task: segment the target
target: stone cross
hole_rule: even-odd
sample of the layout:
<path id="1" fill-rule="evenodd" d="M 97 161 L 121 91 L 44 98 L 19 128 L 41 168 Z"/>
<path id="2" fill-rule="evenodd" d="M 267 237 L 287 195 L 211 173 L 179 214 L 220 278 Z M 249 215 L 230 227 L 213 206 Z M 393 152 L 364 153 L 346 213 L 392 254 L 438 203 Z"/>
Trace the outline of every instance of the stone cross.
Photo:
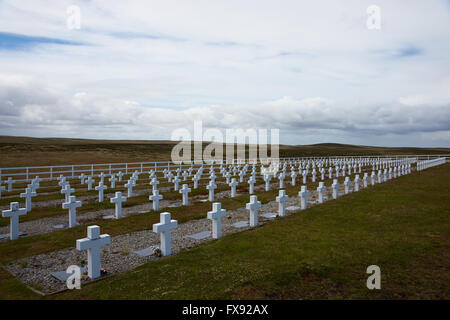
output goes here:
<path id="1" fill-rule="evenodd" d="M 207 218 L 211 220 L 212 220 L 212 237 L 215 239 L 220 238 L 222 234 L 221 219 L 226 216 L 226 210 L 221 208 L 221 203 L 217 202 L 213 203 L 212 210 L 207 213 Z"/>
<path id="2" fill-rule="evenodd" d="M 306 184 L 307 182 L 307 176 L 308 172 L 305 170 L 304 169 L 302 177 L 303 179 L 303 184 Z"/>
<path id="3" fill-rule="evenodd" d="M 368 181 L 369 177 L 367 172 L 365 172 L 363 178 L 363 187 L 366 188 L 368 187 Z"/>
<path id="4" fill-rule="evenodd" d="M 149 183 L 152 187 L 152 188 L 153 193 L 156 189 L 157 191 L 157 185 L 159 184 L 159 180 L 158 182 L 157 178 L 152 178 L 151 182 Z"/>
<path id="5" fill-rule="evenodd" d="M 174 191 L 178 191 L 179 189 L 179 184 L 180 180 L 177 175 L 176 177 L 175 175 L 174 181 L 173 179 L 174 187 Z"/>
<path id="6" fill-rule="evenodd" d="M 280 173 L 279 176 L 279 187 L 280 189 L 284 188 L 284 183 L 285 175 L 284 173 Z"/>
<path id="7" fill-rule="evenodd" d="M 8 184 L 8 192 L 11 192 L 12 191 L 12 187 L 13 183 L 15 183 L 14 179 L 13 181 L 11 177 L 9 177 L 7 181 L 6 182 L 7 186 Z"/>
<path id="8" fill-rule="evenodd" d="M 104 181 L 105 175 L 102 171 L 99 176 L 100 178 L 100 182 L 103 183 L 104 183 Z"/>
<path id="9" fill-rule="evenodd" d="M 252 175 L 248 181 L 249 187 L 249 194 L 253 194 L 254 192 L 254 185 L 256 181 L 254 176 Z"/>
<path id="10" fill-rule="evenodd" d="M 85 184 L 85 181 L 86 177 L 84 173 L 83 173 L 79 176 L 80 182 L 81 184 Z"/>
<path id="11" fill-rule="evenodd" d="M 110 203 L 115 203 L 115 219 L 120 219 L 122 216 L 122 202 L 124 202 L 128 199 L 126 197 L 122 197 L 122 192 L 117 192 L 116 191 L 115 196 L 116 197 L 110 198 Z"/>
<path id="12" fill-rule="evenodd" d="M 344 183 L 344 187 L 345 187 L 344 193 L 347 194 L 350 192 L 350 188 L 351 182 L 349 177 L 347 177 L 349 176 L 345 177 Z"/>
<path id="13" fill-rule="evenodd" d="M 358 173 L 357 175 L 356 173 L 354 181 L 354 191 L 357 192 L 359 191 L 360 185 L 360 180 L 361 180 Z"/>
<path id="14" fill-rule="evenodd" d="M 188 186 L 188 184 L 183 184 L 181 189 L 179 191 L 182 195 L 182 205 L 184 206 L 188 206 L 189 201 L 188 196 L 189 192 L 191 192 L 191 190 Z"/>
<path id="15" fill-rule="evenodd" d="M 89 176 L 87 179 L 88 189 L 88 191 L 92 190 L 92 186 L 94 182 L 95 184 L 95 180 L 91 177 L 93 176 Z"/>
<path id="16" fill-rule="evenodd" d="M 159 190 L 154 190 L 152 195 L 149 196 L 149 200 L 153 201 L 153 209 L 154 211 L 158 211 L 159 209 L 159 200 L 163 199 L 163 196 L 159 194 Z"/>
<path id="17" fill-rule="evenodd" d="M 269 191 L 270 189 L 270 185 L 271 175 L 267 174 L 264 175 L 265 187 L 265 191 Z"/>
<path id="18" fill-rule="evenodd" d="M 164 212 L 160 214 L 160 223 L 153 224 L 153 232 L 160 233 L 161 245 L 161 250 L 162 256 L 167 256 L 171 255 L 171 231 L 176 228 L 177 228 L 178 224 L 177 220 L 172 220 L 170 212 Z"/>
<path id="19" fill-rule="evenodd" d="M 320 184 L 319 185 L 316 190 L 317 190 L 318 196 L 318 201 L 319 203 L 323 203 L 324 201 L 324 194 L 326 187 L 325 189 L 324 182 L 322 181 L 318 183 Z"/>
<path id="20" fill-rule="evenodd" d="M 132 197 L 133 189 L 133 188 L 136 184 L 134 180 L 130 178 L 126 184 L 123 186 L 128 189 L 128 193 L 127 195 L 128 197 Z"/>
<path id="21" fill-rule="evenodd" d="M 22 198 L 25 198 L 26 202 L 26 208 L 27 212 L 31 211 L 32 209 L 32 197 L 36 196 L 37 195 L 35 191 L 34 193 L 30 187 L 29 187 L 25 189 L 25 192 L 20 194 L 21 199 Z"/>
<path id="22" fill-rule="evenodd" d="M 226 172 L 225 176 L 226 180 L 226 184 L 229 184 L 230 183 L 230 179 L 231 175 L 229 172 Z"/>
<path id="23" fill-rule="evenodd" d="M 70 184 L 67 184 L 64 189 L 62 189 L 60 193 L 65 195 L 65 202 L 69 202 L 69 199 L 71 195 L 71 193 L 75 192 L 75 189 L 70 187 Z"/>
<path id="24" fill-rule="evenodd" d="M 278 207 L 278 215 L 283 217 L 284 216 L 286 215 L 286 202 L 288 199 L 288 195 L 286 195 L 286 191 L 284 190 L 279 190 L 279 194 L 276 198 L 276 202 L 280 203 L 279 204 Z"/>
<path id="25" fill-rule="evenodd" d="M 236 178 L 232 178 L 231 183 L 230 181 L 229 185 L 231 188 L 231 197 L 236 197 L 236 186 L 238 185 L 238 181 L 237 183 Z"/>
<path id="26" fill-rule="evenodd" d="M 303 210 L 307 208 L 307 201 L 310 193 L 307 189 L 307 186 L 301 186 L 301 190 L 298 194 L 300 198 L 301 202 L 301 209 Z"/>
<path id="27" fill-rule="evenodd" d="M 255 227 L 253 226 L 257 226 L 258 222 L 258 210 L 261 206 L 261 202 L 258 201 L 256 195 L 252 195 L 251 197 L 250 195 L 250 202 L 246 204 L 246 209 L 250 211 L 250 226 Z"/>
<path id="28" fill-rule="evenodd" d="M 209 196 L 208 200 L 211 202 L 215 201 L 214 200 L 214 189 L 218 188 L 216 187 L 218 186 L 214 183 L 215 182 L 211 180 L 207 186 L 206 185 L 206 189 L 210 190 L 209 191 Z"/>
<path id="29" fill-rule="evenodd" d="M 87 238 L 80 239 L 76 240 L 76 250 L 83 251 L 87 250 L 88 260 L 88 275 L 91 279 L 95 279 L 100 277 L 101 272 L 101 247 L 105 246 L 110 244 L 111 240 L 110 236 L 107 234 L 100 235 L 100 227 L 96 225 L 87 227 Z"/>
<path id="30" fill-rule="evenodd" d="M 114 176 L 116 175 L 112 175 L 109 179 L 109 181 L 111 184 L 111 189 L 114 189 L 115 188 L 115 184 L 117 180 L 118 179 Z"/>
<path id="31" fill-rule="evenodd" d="M 376 175 L 374 171 L 372 171 L 371 178 L 371 184 L 372 186 L 376 184 L 375 183 Z"/>
<path id="32" fill-rule="evenodd" d="M 296 181 L 297 173 L 294 171 L 292 171 L 291 174 L 291 182 L 292 186 L 295 186 L 296 185 Z"/>
<path id="33" fill-rule="evenodd" d="M 98 191 L 99 195 L 99 202 L 103 202 L 104 200 L 104 190 L 108 189 L 107 188 L 103 183 L 104 182 L 100 182 L 98 186 L 95 187 L 95 190 Z"/>
<path id="34" fill-rule="evenodd" d="M 69 228 L 75 227 L 77 225 L 76 220 L 76 208 L 81 207 L 82 203 L 81 201 L 76 201 L 76 196 L 70 196 L 68 200 L 66 202 L 62 204 L 62 208 L 65 209 L 69 209 Z"/>
<path id="35" fill-rule="evenodd" d="M 24 215 L 28 212 L 26 208 L 19 208 L 19 203 L 17 202 L 13 202 L 9 204 L 11 205 L 9 210 L 3 210 L 2 213 L 2 217 L 5 218 L 10 218 L 10 240 L 14 240 L 18 239 L 19 235 L 19 217 L 20 215 Z"/>
<path id="36" fill-rule="evenodd" d="M 197 174 L 195 174 L 193 178 L 194 185 L 193 188 L 196 189 L 198 188 L 198 181 L 200 180 L 200 176 Z"/>
<path id="37" fill-rule="evenodd" d="M 331 187 L 332 187 L 332 195 L 333 199 L 337 199 L 339 195 L 339 188 L 340 184 L 339 184 L 337 179 L 333 179 L 333 183 Z"/>

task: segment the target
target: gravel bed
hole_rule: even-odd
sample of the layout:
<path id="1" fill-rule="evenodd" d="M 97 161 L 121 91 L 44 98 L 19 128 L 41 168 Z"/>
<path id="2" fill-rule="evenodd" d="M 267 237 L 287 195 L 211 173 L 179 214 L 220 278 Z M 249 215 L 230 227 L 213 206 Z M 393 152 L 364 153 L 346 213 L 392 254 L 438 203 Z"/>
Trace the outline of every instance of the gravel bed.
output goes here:
<path id="1" fill-rule="evenodd" d="M 65 270 L 71 265 L 81 265 L 87 262 L 86 252 L 80 252 L 74 248 L 70 248 L 20 259 L 7 265 L 7 269 L 21 281 L 47 294 L 65 289 L 67 285 L 54 278 L 50 273 Z M 132 252 L 159 244 L 159 235 L 148 229 L 136 232 L 124 234 L 112 237 L 110 245 L 103 248 L 101 256 L 102 266 L 108 271 L 108 275 L 116 274 L 134 269 L 150 260 L 161 259 L 155 256 L 142 257 Z M 205 231 L 211 231 L 211 221 L 205 218 L 190 221 L 180 224 L 172 233 L 172 254 L 175 255 L 182 250 L 189 249 L 205 242 L 213 240 L 211 236 L 200 240 L 194 239 L 186 236 Z M 246 226 L 239 229 L 231 225 L 236 222 L 249 220 L 249 212 L 244 208 L 239 208 L 235 210 L 227 210 L 227 216 L 222 221 L 222 228 L 223 236 L 238 232 L 242 232 L 252 227 Z M 262 225 L 271 220 L 260 215 L 264 213 L 277 213 L 278 205 L 277 201 L 271 201 L 260 208 L 258 225 Z M 312 190 L 307 205 L 312 206 L 317 203 L 317 192 Z M 290 197 L 285 206 L 299 206 L 300 202 L 298 197 Z M 229 196 L 229 190 L 217 194 L 217 199 Z M 331 191 L 326 190 L 324 200 L 331 199 Z M 172 201 L 161 201 L 161 206 L 168 206 Z M 91 280 L 82 278 L 82 286 Z M 287 210 L 285 214 L 289 215 L 299 210 L 291 211 Z M 344 188 L 341 184 L 340 191 L 343 194 Z M 149 206 L 152 204 L 146 204 L 142 206 Z"/>

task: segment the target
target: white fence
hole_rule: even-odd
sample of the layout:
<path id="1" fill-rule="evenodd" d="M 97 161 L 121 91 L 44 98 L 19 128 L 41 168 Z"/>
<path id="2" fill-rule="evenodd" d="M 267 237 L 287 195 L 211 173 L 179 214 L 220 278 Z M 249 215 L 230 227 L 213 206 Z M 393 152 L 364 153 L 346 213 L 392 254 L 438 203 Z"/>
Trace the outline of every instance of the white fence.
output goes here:
<path id="1" fill-rule="evenodd" d="M 417 162 L 417 170 L 419 171 L 435 166 L 445 164 L 446 160 L 445 156 L 441 158 L 437 158 L 437 159 L 421 161 Z"/>
<path id="2" fill-rule="evenodd" d="M 417 159 L 417 160 L 426 159 L 431 159 L 437 157 L 443 157 L 450 159 L 450 155 L 387 155 L 385 156 L 342 156 L 320 157 L 289 157 L 277 159 L 236 159 L 229 161 L 225 160 L 219 161 L 204 161 L 201 163 L 192 162 L 176 163 L 170 161 L 166 162 L 149 162 L 127 163 L 91 164 L 84 164 L 52 166 L 16 167 L 4 168 L 0 168 L 0 183 L 5 181 L 10 177 L 17 182 L 29 181 L 38 176 L 44 180 L 51 180 L 56 179 L 61 175 L 71 178 L 77 177 L 83 173 L 86 175 L 95 175 L 103 172 L 108 175 L 122 171 L 125 175 L 137 171 L 141 173 L 152 170 L 156 172 L 161 172 L 165 169 L 174 169 L 179 168 L 181 169 L 193 166 L 198 167 L 202 165 L 221 164 L 254 164 L 258 166 L 275 160 L 284 161 L 293 161 L 324 160 L 335 161 L 352 159 L 359 160 L 364 159 L 372 162 L 384 160 Z"/>

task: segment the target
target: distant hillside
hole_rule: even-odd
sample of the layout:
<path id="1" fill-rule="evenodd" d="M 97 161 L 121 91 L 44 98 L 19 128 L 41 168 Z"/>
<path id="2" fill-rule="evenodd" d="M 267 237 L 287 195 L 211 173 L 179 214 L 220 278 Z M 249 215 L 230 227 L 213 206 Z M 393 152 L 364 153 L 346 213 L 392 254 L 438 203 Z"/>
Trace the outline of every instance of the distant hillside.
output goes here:
<path id="1" fill-rule="evenodd" d="M 67 164 L 111 163 L 126 162 L 138 162 L 167 161 L 170 157 L 171 150 L 178 142 L 163 140 L 100 140 L 56 138 L 38 138 L 22 137 L 0 136 L 0 167 L 35 166 Z M 428 154 L 450 154 L 450 148 L 396 148 L 363 146 L 329 143 L 291 146 L 287 145 L 280 145 L 280 157 L 318 156 L 375 155 L 395 154 L 399 155 Z M 210 143 L 204 143 L 205 147 Z"/>

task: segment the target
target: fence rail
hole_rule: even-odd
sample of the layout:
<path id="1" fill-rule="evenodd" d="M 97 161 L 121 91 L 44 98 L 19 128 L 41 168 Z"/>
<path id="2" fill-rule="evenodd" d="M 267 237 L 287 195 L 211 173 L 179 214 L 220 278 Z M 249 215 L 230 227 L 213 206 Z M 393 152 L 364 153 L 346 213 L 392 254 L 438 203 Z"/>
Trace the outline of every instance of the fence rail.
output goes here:
<path id="1" fill-rule="evenodd" d="M 445 158 L 445 162 L 450 160 L 450 155 L 379 155 L 375 156 L 343 156 L 299 157 L 287 157 L 275 159 L 274 158 L 258 159 L 242 159 L 224 160 L 206 161 L 198 162 L 194 161 L 175 163 L 171 161 L 161 162 L 144 162 L 122 163 L 94 164 L 78 164 L 51 166 L 41 166 L 19 167 L 0 168 L 0 183 L 5 182 L 8 177 L 17 182 L 29 181 L 37 176 L 44 180 L 51 180 L 56 179 L 61 175 L 68 176 L 73 179 L 83 173 L 86 175 L 94 175 L 103 172 L 109 175 L 122 171 L 125 175 L 137 171 L 141 173 L 145 171 L 153 170 L 156 172 L 161 172 L 165 169 L 185 168 L 193 166 L 220 164 L 226 165 L 235 164 L 254 164 L 258 166 L 276 160 L 285 161 L 323 160 L 327 159 L 334 161 L 349 159 L 368 159 L 372 161 L 378 160 L 394 160 L 415 158 L 417 161 L 430 160 L 437 158 Z"/>

